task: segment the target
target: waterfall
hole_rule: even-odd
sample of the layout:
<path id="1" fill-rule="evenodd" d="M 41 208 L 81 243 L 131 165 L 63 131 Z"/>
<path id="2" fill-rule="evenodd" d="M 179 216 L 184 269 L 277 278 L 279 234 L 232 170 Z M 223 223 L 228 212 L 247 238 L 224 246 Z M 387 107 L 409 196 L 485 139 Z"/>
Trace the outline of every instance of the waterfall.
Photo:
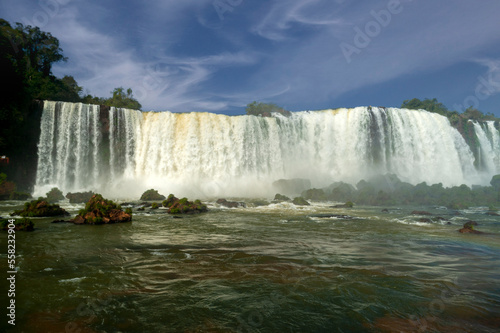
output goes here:
<path id="1" fill-rule="evenodd" d="M 479 167 L 487 174 L 494 175 L 500 173 L 500 134 L 498 129 L 496 129 L 494 121 L 487 121 L 483 123 L 473 122 L 474 128 L 479 144 Z"/>
<path id="2" fill-rule="evenodd" d="M 294 112 L 289 118 L 278 114 L 273 117 L 235 116 L 207 113 L 143 112 L 113 107 L 104 109 L 94 105 L 46 101 L 42 115 L 36 187 L 35 193 L 44 194 L 49 187 L 58 186 L 63 192 L 91 190 L 117 197 L 136 198 L 146 189 L 154 188 L 165 194 L 172 193 L 200 197 L 273 195 L 271 183 L 277 179 L 308 178 L 314 187 L 325 187 L 335 181 L 355 183 L 379 174 L 394 173 L 403 181 L 415 184 L 425 181 L 429 184 L 441 183 L 445 186 L 481 184 L 487 185 L 493 174 L 500 173 L 500 136 L 493 122 L 474 123 L 484 167 L 476 169 L 474 155 L 464 139 L 445 117 L 430 112 L 392 108 L 359 107 L 352 109 Z"/>

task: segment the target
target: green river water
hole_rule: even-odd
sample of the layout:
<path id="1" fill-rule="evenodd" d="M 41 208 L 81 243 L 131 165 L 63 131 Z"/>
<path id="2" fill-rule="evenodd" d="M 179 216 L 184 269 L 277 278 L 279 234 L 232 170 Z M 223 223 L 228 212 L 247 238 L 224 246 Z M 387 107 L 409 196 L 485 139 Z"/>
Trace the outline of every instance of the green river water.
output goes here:
<path id="1" fill-rule="evenodd" d="M 393 207 L 387 212 L 382 212 L 382 207 L 329 208 L 332 203 L 317 203 L 305 208 L 286 203 L 254 208 L 222 209 L 209 203 L 209 213 L 172 218 L 164 209 L 134 213 L 132 223 L 96 226 L 50 223 L 54 218 L 34 218 L 36 231 L 16 233 L 16 327 L 7 323 L 8 317 L 2 315 L 0 331 L 15 332 L 346 332 L 498 332 L 500 327 L 500 217 L 486 215 L 486 207 L 456 212 L 437 207 Z M 7 234 L 4 230 L 0 235 L 0 269 L 4 272 L 0 300 L 5 313 L 8 302 Z M 428 211 L 447 220 L 434 223 L 419 222 L 420 216 L 410 215 L 415 209 Z M 469 218 L 480 223 L 476 228 L 486 234 L 461 234 L 457 231 Z M 0 216 L 7 218 L 10 212 L 21 207 L 23 202 L 0 202 Z M 75 215 L 82 206 L 62 202 L 62 206 Z M 352 219 L 313 216 L 313 214 L 348 214 Z"/>

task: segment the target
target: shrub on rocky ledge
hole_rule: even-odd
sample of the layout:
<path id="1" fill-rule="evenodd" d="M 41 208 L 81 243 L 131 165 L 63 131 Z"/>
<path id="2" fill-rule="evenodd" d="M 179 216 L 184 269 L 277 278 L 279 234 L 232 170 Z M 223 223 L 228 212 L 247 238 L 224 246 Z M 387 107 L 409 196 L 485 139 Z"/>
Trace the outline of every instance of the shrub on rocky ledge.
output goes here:
<path id="1" fill-rule="evenodd" d="M 170 194 L 167 199 L 162 202 L 163 206 L 168 208 L 168 214 L 195 214 L 205 212 L 208 210 L 206 205 L 205 205 L 199 200 L 195 200 L 193 203 L 186 198 L 177 199 L 173 194 Z"/>
<path id="2" fill-rule="evenodd" d="M 110 200 L 105 199 L 99 194 L 94 194 L 86 204 L 85 208 L 81 210 L 77 216 L 72 221 L 76 224 L 100 224 L 117 223 L 128 222 L 132 220 L 131 210 L 127 210 L 124 212 L 119 205 Z"/>
<path id="3" fill-rule="evenodd" d="M 33 231 L 34 229 L 34 225 L 33 221 L 27 218 L 23 218 L 15 221 L 14 224 L 15 227 L 14 230 L 19 231 Z M 2 220 L 1 225 L 1 229 L 4 230 L 8 230 L 8 224 L 9 224 L 8 220 Z"/>
<path id="4" fill-rule="evenodd" d="M 159 194 L 158 190 L 150 189 L 143 193 L 140 199 L 140 200 L 149 201 L 159 201 L 164 200 L 166 199 L 164 195 Z"/>
<path id="5" fill-rule="evenodd" d="M 89 201 L 90 199 L 94 194 L 92 191 L 87 191 L 89 192 L 83 192 L 67 193 L 66 196 L 70 203 L 85 203 Z"/>
<path id="6" fill-rule="evenodd" d="M 62 208 L 56 204 L 49 204 L 44 198 L 40 198 L 30 202 L 26 202 L 22 210 L 15 211 L 10 215 L 19 215 L 23 217 L 46 217 L 55 216 L 70 215 Z"/>
<path id="7" fill-rule="evenodd" d="M 64 199 L 65 198 L 62 192 L 56 187 L 54 187 L 48 192 L 46 194 L 47 201 L 50 203 L 54 203 Z"/>

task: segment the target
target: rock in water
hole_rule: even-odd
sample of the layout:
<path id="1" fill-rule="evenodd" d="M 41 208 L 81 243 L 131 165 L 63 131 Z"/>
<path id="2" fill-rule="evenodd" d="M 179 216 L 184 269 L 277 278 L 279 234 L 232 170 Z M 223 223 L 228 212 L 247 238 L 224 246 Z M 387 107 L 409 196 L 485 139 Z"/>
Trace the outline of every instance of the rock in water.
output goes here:
<path id="1" fill-rule="evenodd" d="M 18 210 L 11 214 L 12 216 L 17 215 L 24 217 L 44 217 L 57 216 L 70 215 L 62 208 L 56 204 L 50 204 L 42 198 L 37 199 L 39 200 L 34 200 L 30 202 L 26 202 L 23 210 Z"/>
<path id="2" fill-rule="evenodd" d="M 293 202 L 294 205 L 303 205 L 308 206 L 311 204 L 303 198 L 301 197 L 297 197 L 295 198 L 294 198 L 292 202 Z"/>
<path id="3" fill-rule="evenodd" d="M 432 214 L 426 211 L 412 211 L 411 214 L 414 215 L 432 215 Z"/>
<path id="4" fill-rule="evenodd" d="M 195 200 L 193 203 L 186 198 L 178 199 L 172 194 L 170 194 L 167 199 L 162 202 L 163 206 L 168 208 L 168 214 L 196 214 L 198 213 L 207 212 L 208 210 L 206 205 L 202 204 L 200 200 Z"/>
<path id="5" fill-rule="evenodd" d="M 158 190 L 150 189 L 143 193 L 140 199 L 140 200 L 149 201 L 161 201 L 166 199 L 164 195 L 159 194 Z"/>
<path id="6" fill-rule="evenodd" d="M 225 199 L 221 198 L 216 201 L 216 203 L 222 206 L 229 208 L 236 208 L 244 205 L 241 204 L 241 203 L 233 201 L 228 201 Z"/>
<path id="7" fill-rule="evenodd" d="M 279 193 L 283 193 L 287 195 L 296 195 L 301 193 L 311 187 L 311 181 L 307 179 L 293 178 L 295 179 L 281 179 L 276 181 L 272 183 L 273 188 Z"/>
<path id="8" fill-rule="evenodd" d="M 474 227 L 478 225 L 477 222 L 473 221 L 467 221 L 459 231 L 461 233 L 467 233 L 482 234 L 482 232 L 475 230 Z"/>
<path id="9" fill-rule="evenodd" d="M 94 194 L 87 203 L 85 209 L 82 209 L 76 217 L 72 221 L 76 224 L 100 224 L 117 223 L 130 222 L 132 219 L 132 213 L 130 209 L 123 211 L 117 204 L 110 200 L 105 199 L 99 194 Z"/>

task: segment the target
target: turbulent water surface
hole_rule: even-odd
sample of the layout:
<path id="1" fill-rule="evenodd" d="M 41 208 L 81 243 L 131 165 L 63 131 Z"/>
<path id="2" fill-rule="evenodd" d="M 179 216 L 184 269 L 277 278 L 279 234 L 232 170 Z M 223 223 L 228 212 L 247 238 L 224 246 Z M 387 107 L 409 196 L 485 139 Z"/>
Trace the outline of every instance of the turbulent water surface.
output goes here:
<path id="1" fill-rule="evenodd" d="M 333 209 L 326 203 L 303 208 L 284 203 L 255 208 L 221 209 L 211 204 L 206 214 L 173 218 L 162 209 L 135 213 L 133 222 L 118 225 L 88 226 L 50 223 L 51 219 L 37 218 L 35 232 L 17 232 L 16 332 L 382 332 L 497 332 L 500 322 L 500 222 L 498 217 L 486 215 L 487 208 L 456 212 L 438 208 L 419 207 L 447 220 L 426 224 L 410 213 L 416 207 L 395 207 L 386 213 L 375 207 L 356 207 L 352 209 Z M 478 221 L 482 235 L 461 234 L 456 231 L 468 218 Z M 2 202 L 0 214 L 5 217 L 23 202 Z M 74 215 L 83 206 L 63 203 Z M 0 270 L 7 271 L 7 257 L 1 254 Z M 0 246 L 6 249 L 6 233 L 0 236 Z M 349 215 L 352 219 L 325 216 L 320 214 Z M 1 292 L 2 306 L 7 303 L 5 290 Z M 8 327 L 3 317 L 0 328 Z"/>

